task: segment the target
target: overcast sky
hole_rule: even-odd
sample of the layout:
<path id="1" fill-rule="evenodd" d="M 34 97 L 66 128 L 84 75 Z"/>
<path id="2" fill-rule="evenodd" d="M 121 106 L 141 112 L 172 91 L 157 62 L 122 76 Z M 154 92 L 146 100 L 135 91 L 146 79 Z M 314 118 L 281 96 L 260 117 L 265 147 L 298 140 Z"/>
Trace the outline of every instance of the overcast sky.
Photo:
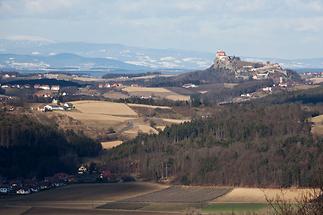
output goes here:
<path id="1" fill-rule="evenodd" d="M 291 58 L 304 57 L 323 57 L 323 0 L 188 0 L 0 0 L 0 37 L 20 39 L 24 38 L 33 39 L 46 39 L 56 41 L 79 41 L 101 43 L 118 43 L 143 47 L 183 49 L 214 52 L 218 49 L 227 50 L 231 55 Z"/>

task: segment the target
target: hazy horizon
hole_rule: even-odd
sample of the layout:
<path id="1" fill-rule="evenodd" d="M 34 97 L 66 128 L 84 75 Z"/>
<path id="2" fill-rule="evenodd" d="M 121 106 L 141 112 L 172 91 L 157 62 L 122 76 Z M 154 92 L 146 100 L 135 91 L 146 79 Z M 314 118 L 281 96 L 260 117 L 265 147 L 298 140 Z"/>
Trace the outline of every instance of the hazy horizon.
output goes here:
<path id="1" fill-rule="evenodd" d="M 317 58 L 323 56 L 323 6 L 323 0 L 285 0 L 281 1 L 253 0 L 247 2 L 240 0 L 214 2 L 209 0 L 193 1 L 176 0 L 172 1 L 157 1 L 140 0 L 135 2 L 127 0 L 107 1 L 55 0 L 0 0 L 1 25 L 0 38 L 55 41 L 62 42 L 111 43 L 138 47 L 163 49 L 187 50 L 213 53 L 219 49 L 224 49 L 230 54 L 238 56 L 244 56 L 291 59 L 300 58 Z"/>

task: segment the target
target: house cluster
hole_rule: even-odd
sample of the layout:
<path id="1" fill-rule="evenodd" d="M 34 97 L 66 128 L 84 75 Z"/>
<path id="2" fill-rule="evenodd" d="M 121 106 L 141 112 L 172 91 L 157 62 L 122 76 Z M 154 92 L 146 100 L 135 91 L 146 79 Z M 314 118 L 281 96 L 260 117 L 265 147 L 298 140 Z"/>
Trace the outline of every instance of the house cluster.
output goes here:
<path id="1" fill-rule="evenodd" d="M 60 90 L 60 86 L 58 85 L 50 85 L 52 86 L 48 85 L 44 85 L 36 84 L 32 87 L 34 87 L 34 89 L 49 90 L 54 91 L 58 91 Z"/>
<path id="2" fill-rule="evenodd" d="M 98 86 L 98 88 L 102 89 L 103 88 L 113 88 L 120 87 L 123 85 L 120 83 L 115 83 L 111 84 L 107 83 L 99 83 Z"/>
<path id="3" fill-rule="evenodd" d="M 2 89 L 11 88 L 23 89 L 27 89 L 31 88 L 31 86 L 27 84 L 26 85 L 14 84 L 0 84 L 0 86 Z"/>
<path id="4" fill-rule="evenodd" d="M 18 84 L 3 84 L 1 85 L 0 83 L 0 87 L 4 89 L 7 88 L 11 88 L 24 89 L 28 89 L 32 88 L 41 90 L 58 91 L 60 90 L 60 86 L 58 85 L 51 85 L 53 86 L 48 85 L 44 85 L 36 84 L 32 86 L 33 85 L 27 84 L 22 85 Z"/>
<path id="5" fill-rule="evenodd" d="M 278 77 L 275 77 L 278 79 L 276 80 L 281 80 L 281 78 L 287 77 L 287 71 L 282 68 L 279 64 L 273 64 L 269 62 L 258 68 L 255 68 L 247 69 L 248 72 L 252 74 L 252 79 L 256 80 L 260 80 L 267 79 L 272 76 L 276 76 L 275 74 L 279 74 Z"/>
<path id="6" fill-rule="evenodd" d="M 52 103 L 51 104 L 43 105 L 38 107 L 38 110 L 42 112 L 61 111 L 70 111 L 75 108 L 73 104 L 71 103 L 62 103 L 57 100 L 58 99 L 53 99 Z"/>
<path id="7" fill-rule="evenodd" d="M 58 173 L 53 176 L 44 178 L 44 180 L 31 179 L 23 180 L 10 180 L 0 179 L 0 195 L 6 195 L 10 194 L 25 195 L 33 193 L 36 193 L 41 191 L 63 186 L 67 185 L 67 184 L 76 182 L 76 178 L 74 176 L 66 174 L 67 173 Z"/>
<path id="8" fill-rule="evenodd" d="M 85 164 L 83 164 L 78 168 L 78 172 L 77 179 L 76 177 L 77 182 L 82 183 L 86 182 L 89 183 L 106 182 L 110 183 L 125 182 L 133 181 L 135 180 L 132 176 L 126 175 L 121 175 L 112 173 L 108 168 L 103 168 L 97 169 L 99 168 L 89 166 Z"/>
<path id="9" fill-rule="evenodd" d="M 307 78 L 323 78 L 323 72 L 306 72 L 301 75 L 305 76 Z"/>
<path id="10" fill-rule="evenodd" d="M 1 76 L 2 79 L 5 79 L 16 78 L 17 75 L 14 73 L 2 73 Z"/>

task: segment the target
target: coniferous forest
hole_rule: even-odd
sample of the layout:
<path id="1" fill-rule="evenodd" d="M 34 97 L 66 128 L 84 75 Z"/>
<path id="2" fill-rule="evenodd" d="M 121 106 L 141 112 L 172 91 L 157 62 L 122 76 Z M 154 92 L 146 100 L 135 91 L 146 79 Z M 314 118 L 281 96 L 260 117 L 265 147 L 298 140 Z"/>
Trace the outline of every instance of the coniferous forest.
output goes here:
<path id="1" fill-rule="evenodd" d="M 160 135 L 140 135 L 135 139 L 112 150 L 108 156 L 112 167 L 121 171 L 129 171 L 148 179 L 159 180 L 165 177 L 171 178 L 176 182 L 184 184 L 208 184 L 246 186 L 311 186 L 323 172 L 322 166 L 323 162 L 323 139 L 315 137 L 311 134 L 311 123 L 307 120 L 315 113 L 310 109 L 298 104 L 267 105 L 254 103 L 230 105 L 222 108 L 211 116 L 207 116 L 203 119 L 197 119 L 189 123 L 168 127 Z"/>
<path id="2" fill-rule="evenodd" d="M 75 172 L 82 157 L 88 157 L 98 155 L 101 149 L 101 145 L 82 134 L 78 134 L 72 131 L 59 131 L 56 126 L 43 125 L 33 118 L 23 114 L 19 115 L 6 112 L 0 112 L 0 170 L 0 174 L 9 178 L 23 177 L 26 178 L 50 176 L 58 172 L 64 172 L 71 173 Z"/>

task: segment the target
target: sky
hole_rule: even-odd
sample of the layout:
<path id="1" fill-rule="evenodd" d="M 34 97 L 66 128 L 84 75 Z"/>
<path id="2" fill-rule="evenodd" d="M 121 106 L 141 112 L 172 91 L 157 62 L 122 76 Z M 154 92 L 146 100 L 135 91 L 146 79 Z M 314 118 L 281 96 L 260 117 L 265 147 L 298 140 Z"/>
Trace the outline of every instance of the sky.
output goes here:
<path id="1" fill-rule="evenodd" d="M 219 49 L 224 49 L 231 55 L 261 57 L 300 58 L 323 57 L 323 0 L 0 0 L 0 38 L 39 40 L 47 40 L 60 42 L 71 41 L 76 41 L 100 43 L 119 43 L 134 46 L 156 48 L 193 50 L 207 52 L 214 52 Z"/>

